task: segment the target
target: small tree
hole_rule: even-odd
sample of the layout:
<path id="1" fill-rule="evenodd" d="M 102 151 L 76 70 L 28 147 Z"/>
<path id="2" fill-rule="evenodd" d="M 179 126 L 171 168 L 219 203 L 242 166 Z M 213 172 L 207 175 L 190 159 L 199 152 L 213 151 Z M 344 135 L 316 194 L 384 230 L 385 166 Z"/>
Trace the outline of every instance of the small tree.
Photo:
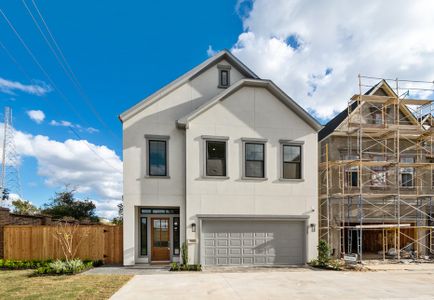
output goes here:
<path id="1" fill-rule="evenodd" d="M 7 201 L 9 200 L 10 192 L 9 194 L 9 189 L 7 188 L 1 188 L 0 190 L 1 194 L 0 194 L 2 202 L 3 201 Z"/>
<path id="2" fill-rule="evenodd" d="M 324 267 L 328 265 L 330 261 L 330 248 L 327 242 L 323 240 L 320 240 L 318 246 L 317 245 L 318 253 L 318 265 Z"/>
<path id="3" fill-rule="evenodd" d="M 67 217 L 71 217 L 77 220 L 81 220 L 88 219 L 95 222 L 98 222 L 98 218 L 95 213 L 96 208 L 95 204 L 91 201 L 87 199 L 81 200 L 75 198 L 76 190 L 66 185 L 64 190 L 60 192 L 56 192 L 55 197 L 51 199 L 49 203 L 44 204 L 42 211 L 42 213 L 48 214 L 55 218 L 60 219 Z"/>
<path id="4" fill-rule="evenodd" d="M 39 213 L 39 209 L 30 202 L 26 200 L 21 199 L 17 199 L 12 201 L 13 211 L 14 213 L 28 215 L 33 215 Z"/>
<path id="5" fill-rule="evenodd" d="M 183 242 L 181 249 L 182 255 L 182 264 L 184 265 L 188 265 L 188 246 L 186 242 Z"/>
<path id="6" fill-rule="evenodd" d="M 117 205 L 118 209 L 118 217 L 113 218 L 112 223 L 116 225 L 120 225 L 123 224 L 123 203 L 120 203 Z"/>
<path id="7" fill-rule="evenodd" d="M 54 236 L 59 242 L 63 252 L 65 260 L 68 262 L 75 258 L 77 252 L 83 240 L 88 237 L 89 233 L 89 227 L 80 227 L 79 223 L 75 223 L 68 221 L 64 221 L 62 222 L 58 222 L 55 229 Z"/>

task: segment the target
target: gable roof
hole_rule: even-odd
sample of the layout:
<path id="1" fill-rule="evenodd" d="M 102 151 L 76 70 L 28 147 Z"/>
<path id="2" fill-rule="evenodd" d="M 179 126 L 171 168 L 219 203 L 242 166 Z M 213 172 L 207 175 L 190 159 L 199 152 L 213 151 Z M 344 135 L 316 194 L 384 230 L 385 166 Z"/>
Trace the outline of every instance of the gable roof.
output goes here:
<path id="1" fill-rule="evenodd" d="M 234 84 L 230 87 L 207 102 L 200 106 L 189 114 L 178 120 L 177 123 L 178 127 L 184 128 L 188 128 L 190 122 L 198 116 L 229 96 L 233 94 L 240 89 L 247 86 L 254 87 L 264 87 L 290 109 L 294 112 L 312 128 L 316 131 L 319 131 L 322 127 L 315 118 L 314 118 L 285 93 L 270 80 L 252 79 L 242 79 Z"/>
<path id="2" fill-rule="evenodd" d="M 333 118 L 325 125 L 324 125 L 322 129 L 318 134 L 318 141 L 321 141 L 327 137 L 335 131 L 335 129 L 339 127 L 342 123 L 348 116 L 348 109 L 346 108 Z M 366 95 L 374 95 L 377 91 L 381 90 L 385 93 L 391 95 L 394 97 L 398 97 L 394 90 L 390 86 L 387 82 L 383 79 L 363 94 Z M 415 118 L 405 105 L 401 105 L 401 109 L 409 116 L 412 118 Z M 358 106 L 358 101 L 353 101 L 350 106 L 352 113 Z M 352 98 L 353 100 L 357 99 L 358 95 L 354 95 Z"/>
<path id="3" fill-rule="evenodd" d="M 198 76 L 221 61 L 226 60 L 241 73 L 248 78 L 258 79 L 259 77 L 232 54 L 227 50 L 223 50 L 209 58 L 189 71 L 163 87 L 119 115 L 120 122 L 127 120 L 157 101 L 177 88 L 188 81 Z"/>

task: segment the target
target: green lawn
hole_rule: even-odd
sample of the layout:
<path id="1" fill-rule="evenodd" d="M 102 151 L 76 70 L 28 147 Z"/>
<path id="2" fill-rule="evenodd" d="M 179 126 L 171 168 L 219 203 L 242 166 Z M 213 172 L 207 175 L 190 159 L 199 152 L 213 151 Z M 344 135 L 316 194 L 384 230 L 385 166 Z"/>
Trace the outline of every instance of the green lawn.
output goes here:
<path id="1" fill-rule="evenodd" d="M 133 277 L 129 275 L 86 275 L 30 277 L 28 275 L 32 273 L 32 270 L 16 270 L 12 271 L 0 271 L 0 299 L 107 299 L 129 280 Z"/>

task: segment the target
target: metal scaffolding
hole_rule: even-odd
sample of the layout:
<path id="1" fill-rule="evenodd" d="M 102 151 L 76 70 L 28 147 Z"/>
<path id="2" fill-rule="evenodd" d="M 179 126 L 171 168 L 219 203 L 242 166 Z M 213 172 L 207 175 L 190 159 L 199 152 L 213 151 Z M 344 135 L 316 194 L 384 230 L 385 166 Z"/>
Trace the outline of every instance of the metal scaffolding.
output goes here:
<path id="1" fill-rule="evenodd" d="M 326 240 L 333 248 L 335 257 L 350 253 L 357 253 L 359 260 L 370 259 L 432 258 L 434 254 L 434 212 L 433 208 L 434 186 L 433 172 L 434 168 L 433 144 L 434 128 L 432 100 L 420 99 L 434 91 L 433 82 L 378 78 L 359 75 L 358 93 L 349 100 L 345 119 L 333 132 L 320 142 L 320 221 L 320 239 Z"/>

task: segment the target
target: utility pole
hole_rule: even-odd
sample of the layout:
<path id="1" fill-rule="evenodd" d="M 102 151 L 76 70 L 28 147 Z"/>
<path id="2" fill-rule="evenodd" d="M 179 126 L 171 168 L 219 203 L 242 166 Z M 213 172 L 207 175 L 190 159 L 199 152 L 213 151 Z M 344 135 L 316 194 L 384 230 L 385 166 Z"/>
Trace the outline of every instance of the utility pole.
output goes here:
<path id="1" fill-rule="evenodd" d="M 2 151 L 2 163 L 0 183 L 0 200 L 5 198 L 7 194 L 17 194 L 21 199 L 21 188 L 19 172 L 19 167 L 20 163 L 19 156 L 16 150 L 15 143 L 15 131 L 13 127 L 12 118 L 12 109 L 9 107 L 5 107 L 4 110 L 3 132 Z"/>

